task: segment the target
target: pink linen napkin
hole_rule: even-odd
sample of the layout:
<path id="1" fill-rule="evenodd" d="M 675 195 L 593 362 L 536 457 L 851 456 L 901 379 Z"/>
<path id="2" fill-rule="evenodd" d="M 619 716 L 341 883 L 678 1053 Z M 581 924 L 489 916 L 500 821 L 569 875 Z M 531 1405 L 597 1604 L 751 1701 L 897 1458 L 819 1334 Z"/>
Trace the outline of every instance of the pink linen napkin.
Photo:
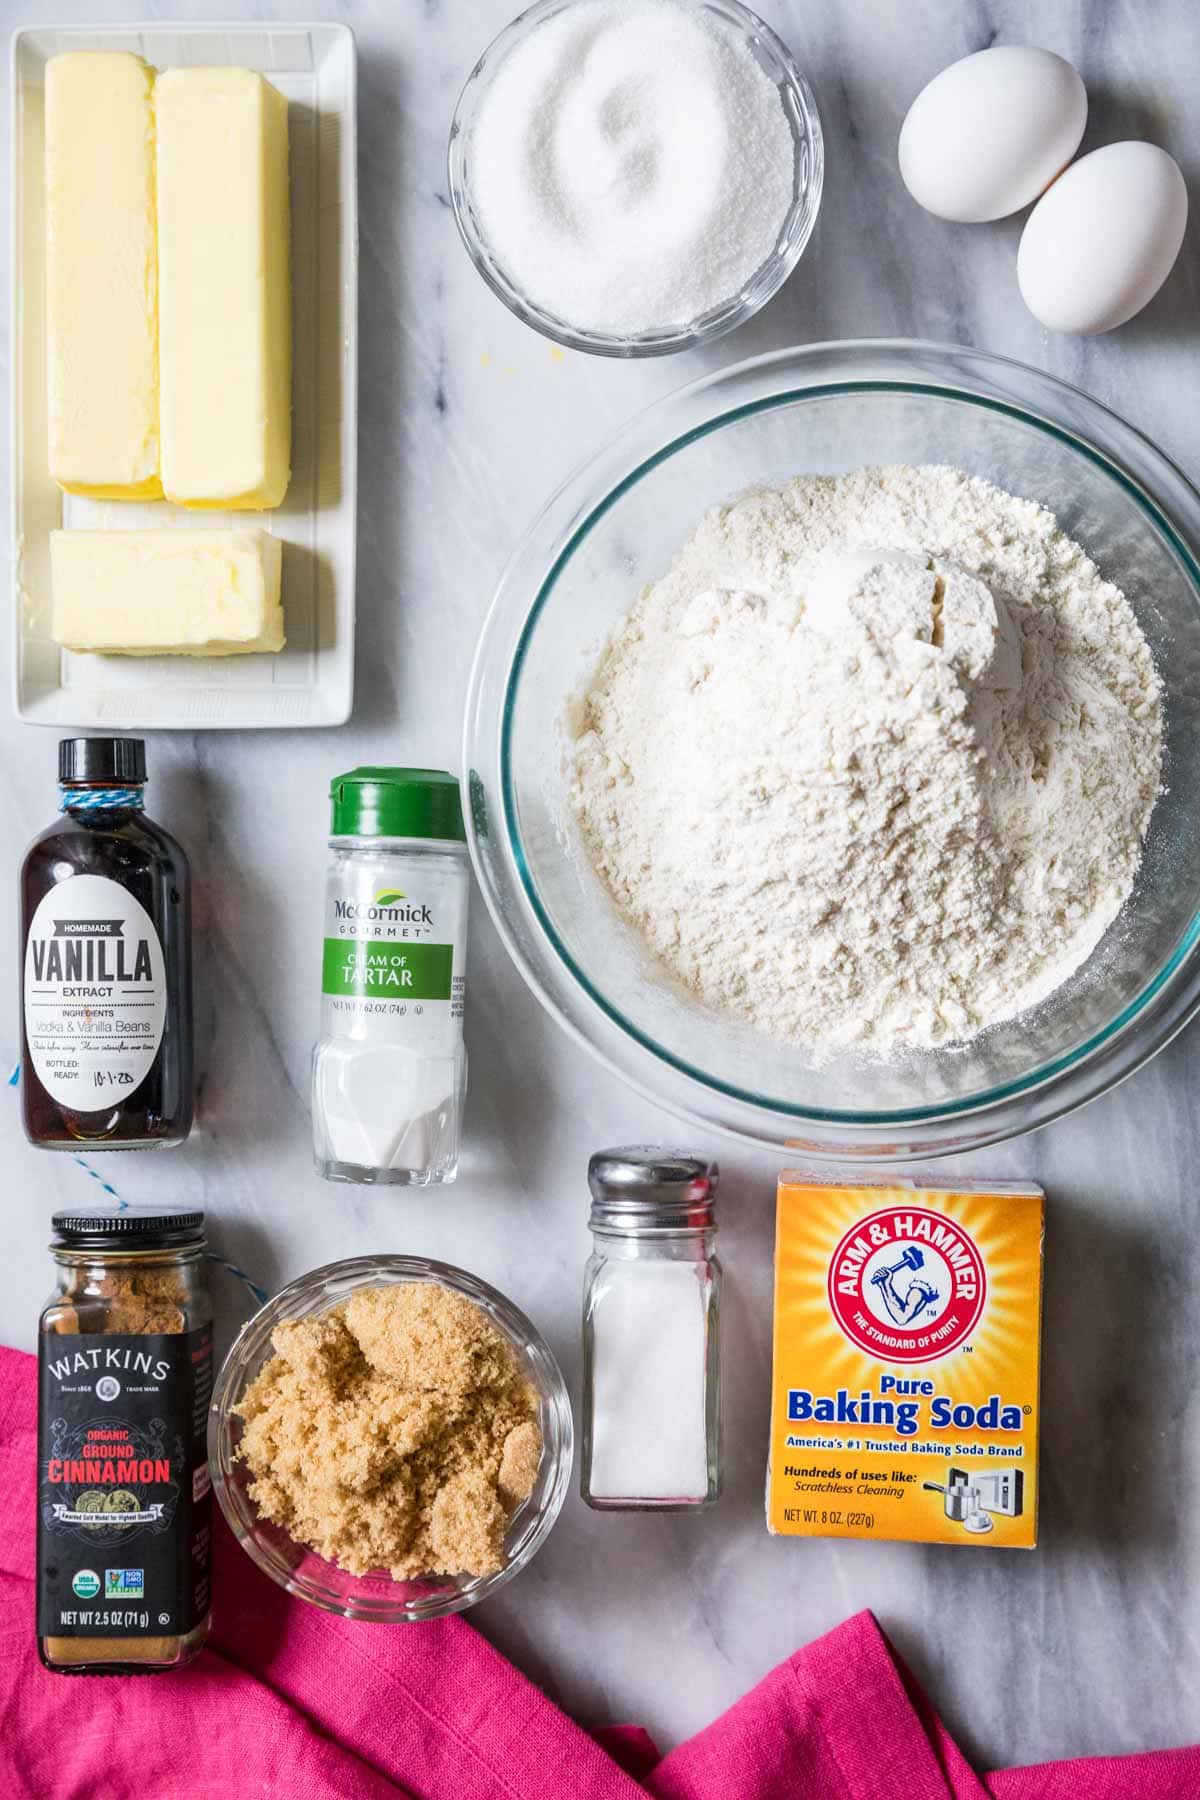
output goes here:
<path id="1" fill-rule="evenodd" d="M 869 1614 L 861 1614 L 789 1659 L 717 1722 L 663 1759 L 636 1727 L 612 1734 L 613 1756 L 564 1715 L 462 1619 L 390 1628 L 337 1620 L 289 1598 L 251 1564 L 219 1520 L 215 1548 L 215 1627 L 210 1645 L 186 1671 L 153 1677 L 89 1678 L 54 1676 L 39 1667 L 34 1641 L 36 1407 L 34 1359 L 0 1348 L 0 1664 L 9 1676 L 0 1693 L 0 1792 L 14 1800 L 244 1800 L 285 1794 L 293 1800 L 611 1800 L 693 1800 L 1195 1800 L 1200 1793 L 1200 1748 L 975 1776 Z"/>

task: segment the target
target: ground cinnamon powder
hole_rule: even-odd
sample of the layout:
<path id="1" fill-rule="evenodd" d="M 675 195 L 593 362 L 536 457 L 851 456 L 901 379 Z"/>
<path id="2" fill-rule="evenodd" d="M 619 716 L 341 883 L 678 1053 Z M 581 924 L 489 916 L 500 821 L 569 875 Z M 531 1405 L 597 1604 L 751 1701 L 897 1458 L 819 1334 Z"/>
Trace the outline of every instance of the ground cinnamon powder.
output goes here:
<path id="1" fill-rule="evenodd" d="M 508 1341 L 474 1302 L 435 1283 L 405 1283 L 360 1291 L 348 1301 L 315 1318 L 282 1324 L 271 1335 L 274 1352 L 236 1408 L 245 1425 L 238 1453 L 254 1478 L 248 1490 L 261 1515 L 351 1574 L 386 1569 L 398 1581 L 425 1575 L 489 1575 L 504 1567 L 503 1538 L 508 1521 L 534 1485 L 543 1449 L 536 1391 L 523 1375 Z"/>

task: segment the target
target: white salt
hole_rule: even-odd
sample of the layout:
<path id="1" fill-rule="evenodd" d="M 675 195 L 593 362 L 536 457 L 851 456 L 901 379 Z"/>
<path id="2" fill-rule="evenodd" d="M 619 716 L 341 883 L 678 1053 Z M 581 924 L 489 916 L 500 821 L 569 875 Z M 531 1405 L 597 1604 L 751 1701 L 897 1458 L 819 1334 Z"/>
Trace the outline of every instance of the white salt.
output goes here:
<path id="1" fill-rule="evenodd" d="M 479 223 L 499 265 L 528 299 L 569 326 L 616 336 L 684 325 L 737 295 L 768 259 L 777 242 L 793 196 L 795 155 L 792 134 L 777 87 L 727 25 L 681 0 L 582 0 L 540 24 L 501 62 L 483 98 L 469 145 L 470 181 Z"/>
<path id="2" fill-rule="evenodd" d="M 593 1359 L 592 1451 L 589 1488 L 593 1498 L 702 1499 L 708 1491 L 706 1408 L 706 1323 L 704 1266 L 690 1261 L 631 1260 L 610 1262 L 593 1297 L 592 1325 Z"/>

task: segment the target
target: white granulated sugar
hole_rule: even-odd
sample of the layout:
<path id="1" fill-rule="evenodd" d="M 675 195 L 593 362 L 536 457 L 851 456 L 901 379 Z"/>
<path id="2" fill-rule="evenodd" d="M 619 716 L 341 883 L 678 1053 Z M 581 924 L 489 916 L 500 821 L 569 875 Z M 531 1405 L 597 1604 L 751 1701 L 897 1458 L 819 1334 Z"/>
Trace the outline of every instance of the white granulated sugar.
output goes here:
<path id="1" fill-rule="evenodd" d="M 540 24 L 501 61 L 481 100 L 469 143 L 470 185 L 478 219 L 493 254 L 512 282 L 540 307 L 574 327 L 617 336 L 686 324 L 737 294 L 771 255 L 792 201 L 795 157 L 792 135 L 777 88 L 744 45 L 717 19 L 672 0 L 582 0 Z"/>
<path id="2" fill-rule="evenodd" d="M 593 1403 L 590 1487 L 593 1497 L 704 1498 L 709 1482 L 706 1412 L 706 1312 L 699 1263 L 617 1258 L 610 1263 L 593 1310 Z"/>
<path id="3" fill-rule="evenodd" d="M 665 965 L 704 1002 L 820 1055 L 854 1043 L 882 1053 L 961 1041 L 1047 997 L 1086 959 L 1130 893 L 1160 781 L 1162 731 L 1158 676 L 1129 604 L 1043 508 L 947 467 L 889 467 L 756 490 L 706 515 L 665 576 L 643 592 L 609 643 L 584 701 L 572 754 L 572 804 L 589 854 L 619 908 Z"/>

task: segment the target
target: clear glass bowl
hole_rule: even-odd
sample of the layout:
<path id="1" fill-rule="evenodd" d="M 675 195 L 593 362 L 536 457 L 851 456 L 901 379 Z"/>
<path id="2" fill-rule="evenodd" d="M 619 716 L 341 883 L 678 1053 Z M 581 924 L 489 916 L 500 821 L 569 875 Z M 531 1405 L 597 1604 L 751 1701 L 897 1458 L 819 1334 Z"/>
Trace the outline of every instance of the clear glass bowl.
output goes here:
<path id="1" fill-rule="evenodd" d="M 465 83 L 453 120 L 448 145 L 449 190 L 457 224 L 468 253 L 484 280 L 515 315 L 550 339 L 577 350 L 619 358 L 661 355 L 689 348 L 731 331 L 762 309 L 794 271 L 815 227 L 823 186 L 824 152 L 819 118 L 813 94 L 783 43 L 769 27 L 738 0 L 684 0 L 745 46 L 777 88 L 793 136 L 794 151 L 793 198 L 770 257 L 740 291 L 696 319 L 638 334 L 616 336 L 582 329 L 542 308 L 511 279 L 488 243 L 471 194 L 472 134 L 486 90 L 502 60 L 543 22 L 573 5 L 576 0 L 539 0 L 510 23 L 486 49 Z"/>
<path id="2" fill-rule="evenodd" d="M 285 1590 L 329 1612 L 355 1619 L 387 1623 L 430 1620 L 466 1610 L 498 1590 L 532 1559 L 556 1521 L 570 1481 L 574 1428 L 567 1389 L 555 1357 L 528 1318 L 495 1289 L 462 1269 L 424 1258 L 384 1254 L 328 1263 L 290 1283 L 244 1326 L 224 1362 L 210 1404 L 207 1453 L 216 1495 L 229 1526 L 252 1560 Z M 544 1450 L 534 1489 L 511 1519 L 505 1541 L 506 1567 L 490 1577 L 432 1576 L 408 1582 L 395 1581 L 384 1571 L 358 1577 L 341 1570 L 259 1517 L 247 1490 L 251 1477 L 236 1453 L 243 1425 L 232 1408 L 272 1354 L 270 1336 L 278 1323 L 318 1315 L 347 1300 L 355 1290 L 420 1281 L 445 1286 L 477 1304 L 514 1347 L 521 1368 L 538 1393 Z"/>
<path id="3" fill-rule="evenodd" d="M 1166 1043 L 1200 1005 L 1200 828 L 1200 573 L 1192 546 L 1200 540 L 1200 496 L 1143 435 L 1082 393 L 1026 366 L 961 348 L 897 341 L 817 345 L 758 358 L 687 387 L 640 415 L 556 493 L 520 545 L 502 579 L 479 644 L 468 697 L 464 752 L 472 854 L 488 907 L 519 969 L 554 1017 L 612 1068 L 668 1109 L 746 1138 L 831 1159 L 891 1161 L 968 1150 L 1037 1127 L 1111 1087 Z M 590 673 L 604 640 L 645 583 L 658 577 L 704 511 L 755 484 L 873 464 L 947 462 L 1048 506 L 1132 602 L 1166 687 L 1166 769 L 1135 892 L 1087 964 L 1044 1004 L 960 1047 L 884 1061 L 847 1053 L 818 1068 L 801 1048 L 779 1045 L 687 998 L 657 971 L 591 871 L 565 798 L 563 708 Z"/>

